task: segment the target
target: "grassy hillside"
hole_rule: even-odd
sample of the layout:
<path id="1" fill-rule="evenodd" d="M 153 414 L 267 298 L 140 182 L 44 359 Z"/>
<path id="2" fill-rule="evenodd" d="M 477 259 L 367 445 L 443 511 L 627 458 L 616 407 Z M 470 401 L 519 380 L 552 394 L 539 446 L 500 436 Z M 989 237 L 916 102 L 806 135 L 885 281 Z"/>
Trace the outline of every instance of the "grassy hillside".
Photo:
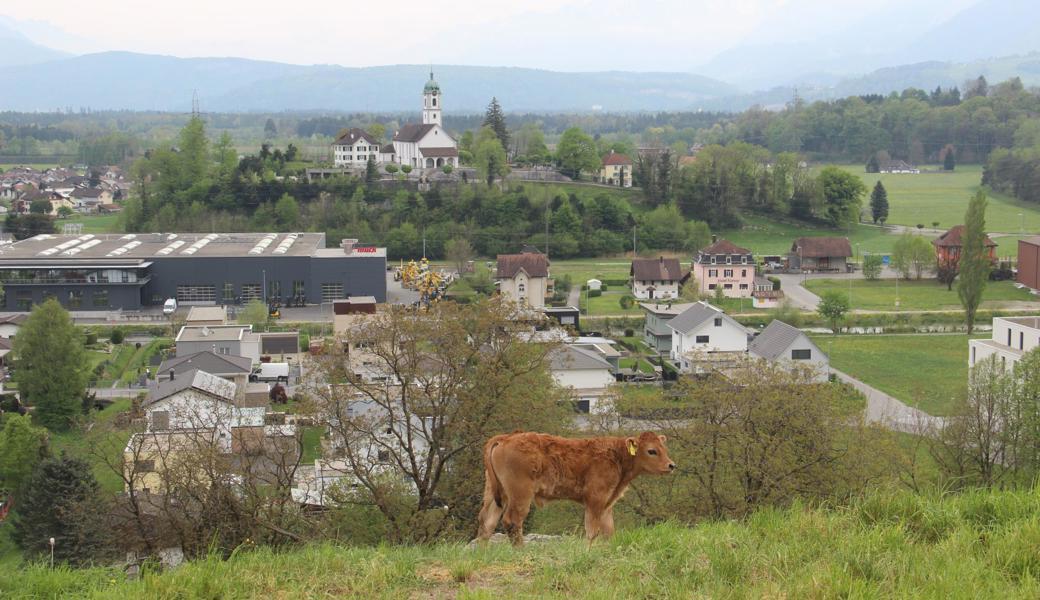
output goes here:
<path id="1" fill-rule="evenodd" d="M 1040 596 L 1040 495 L 1030 492 L 976 492 L 930 499 L 903 492 L 871 495 L 846 508 L 828 510 L 796 506 L 788 510 L 763 510 L 743 522 L 710 523 L 690 528 L 673 524 L 620 531 L 612 541 L 587 548 L 582 540 L 573 537 L 516 550 L 502 545 L 480 550 L 461 546 L 355 548 L 315 545 L 280 554 L 266 549 L 243 549 L 227 561 L 212 558 L 191 563 L 175 571 L 127 583 L 119 571 L 103 569 L 77 571 L 32 567 L 0 577 L 0 597 L 15 599 L 60 598 L 564 598 L 832 598 L 836 597 L 1033 598 Z"/>

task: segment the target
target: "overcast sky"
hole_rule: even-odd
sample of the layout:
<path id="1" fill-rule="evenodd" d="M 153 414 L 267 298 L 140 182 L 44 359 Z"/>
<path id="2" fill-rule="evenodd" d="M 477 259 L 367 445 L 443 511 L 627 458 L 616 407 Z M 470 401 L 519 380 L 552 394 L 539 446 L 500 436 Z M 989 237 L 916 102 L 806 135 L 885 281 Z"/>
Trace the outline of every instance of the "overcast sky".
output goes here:
<path id="1" fill-rule="evenodd" d="M 122 50 L 183 56 L 237 56 L 303 64 L 331 63 L 350 66 L 420 63 L 514 66 L 567 70 L 692 70 L 720 51 L 739 44 L 796 40 L 831 33 L 890 7 L 898 13 L 908 5 L 927 6 L 928 19 L 940 20 L 973 0 L 510 0 L 455 0 L 375 2 L 355 0 L 269 3 L 252 0 L 181 0 L 174 2 L 130 0 L 3 0 L 0 13 L 18 20 L 19 28 L 40 44 L 75 53 L 106 50 Z"/>

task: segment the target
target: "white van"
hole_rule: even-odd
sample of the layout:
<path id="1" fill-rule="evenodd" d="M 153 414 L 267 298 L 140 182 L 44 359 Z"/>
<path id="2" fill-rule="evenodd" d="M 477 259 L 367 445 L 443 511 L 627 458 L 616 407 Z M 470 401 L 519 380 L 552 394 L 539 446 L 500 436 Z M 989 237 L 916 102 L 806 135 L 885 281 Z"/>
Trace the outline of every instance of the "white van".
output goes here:
<path id="1" fill-rule="evenodd" d="M 289 378 L 289 363 L 261 363 L 259 367 L 250 375 L 250 380 L 256 382 L 282 382 L 287 383 Z"/>
<path id="2" fill-rule="evenodd" d="M 168 298 L 165 302 L 163 306 L 163 311 L 164 315 L 172 315 L 177 310 L 178 306 L 176 299 L 172 298 Z"/>

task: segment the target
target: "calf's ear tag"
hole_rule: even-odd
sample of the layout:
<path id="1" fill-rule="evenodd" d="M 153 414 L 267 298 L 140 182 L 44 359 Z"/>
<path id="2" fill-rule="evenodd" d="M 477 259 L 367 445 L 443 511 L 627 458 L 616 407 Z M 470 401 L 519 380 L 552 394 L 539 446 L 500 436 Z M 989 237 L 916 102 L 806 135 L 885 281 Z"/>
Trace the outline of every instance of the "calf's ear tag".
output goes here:
<path id="1" fill-rule="evenodd" d="M 635 443 L 631 440 L 628 440 L 628 450 L 630 455 L 635 456 L 637 452 L 637 447 Z"/>

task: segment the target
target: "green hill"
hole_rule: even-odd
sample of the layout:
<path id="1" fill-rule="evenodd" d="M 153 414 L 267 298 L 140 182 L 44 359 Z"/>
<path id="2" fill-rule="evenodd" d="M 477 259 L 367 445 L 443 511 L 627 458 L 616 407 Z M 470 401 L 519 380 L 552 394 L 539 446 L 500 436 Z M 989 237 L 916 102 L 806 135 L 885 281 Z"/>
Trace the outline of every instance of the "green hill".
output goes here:
<path id="1" fill-rule="evenodd" d="M 900 492 L 872 494 L 843 509 L 811 508 L 799 505 L 785 510 L 762 510 L 746 520 L 710 523 L 694 527 L 669 524 L 620 531 L 612 541 L 588 547 L 578 537 L 530 545 L 519 551 L 503 545 L 476 550 L 457 543 L 426 547 L 345 548 L 319 544 L 284 552 L 243 548 L 228 560 L 213 558 L 193 562 L 174 571 L 128 583 L 119 570 L 98 568 L 78 571 L 34 566 L 0 576 L 1 598 L 442 598 L 830 598 L 835 597 L 1040 598 L 1040 496 L 1034 491 L 1017 492 L 971 492 L 939 498 Z"/>

